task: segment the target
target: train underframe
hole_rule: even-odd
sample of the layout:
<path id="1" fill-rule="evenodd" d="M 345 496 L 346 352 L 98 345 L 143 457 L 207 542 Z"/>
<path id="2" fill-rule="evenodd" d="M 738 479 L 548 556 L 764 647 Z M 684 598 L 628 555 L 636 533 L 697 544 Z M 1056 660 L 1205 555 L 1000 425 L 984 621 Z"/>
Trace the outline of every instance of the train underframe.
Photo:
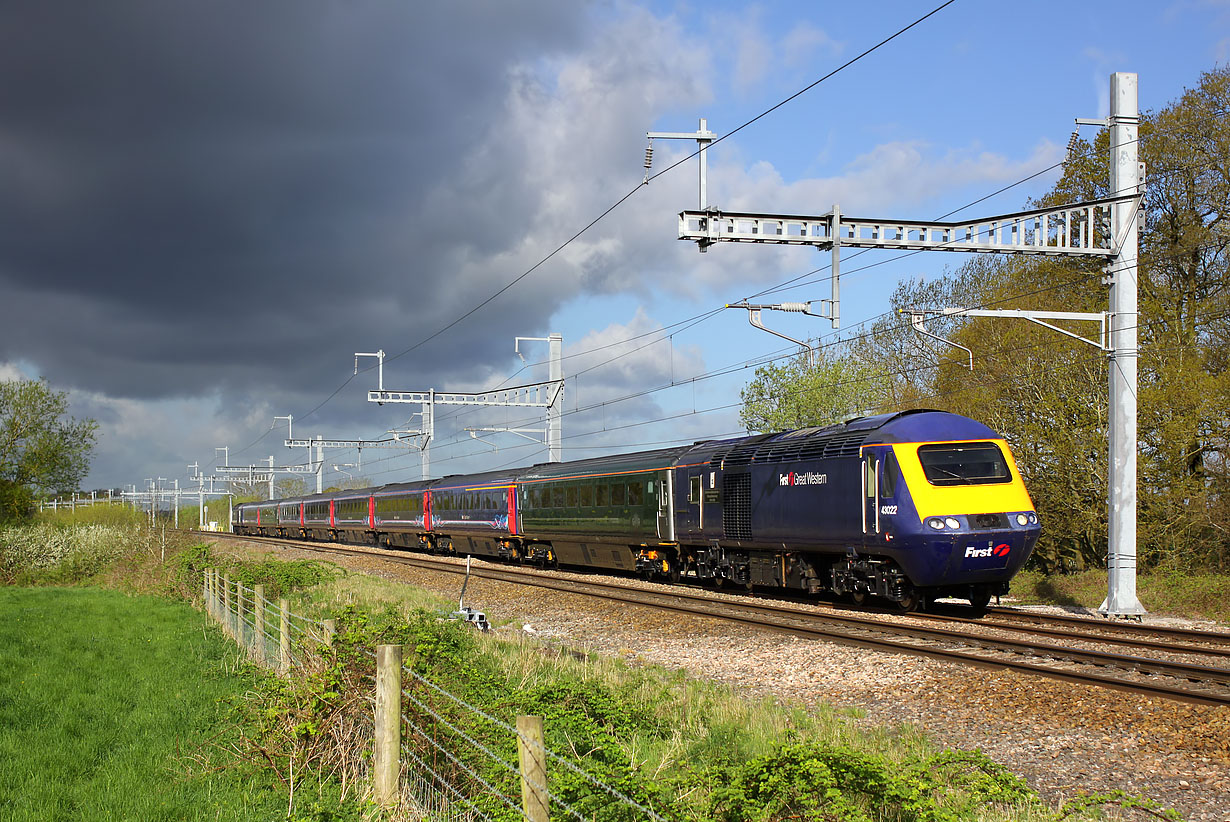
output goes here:
<path id="1" fill-rule="evenodd" d="M 901 568 L 889 557 L 847 556 L 798 551 L 763 551 L 727 548 L 717 543 L 709 546 L 660 544 L 627 546 L 635 558 L 635 572 L 643 578 L 675 583 L 687 578 L 750 592 L 756 587 L 796 590 L 811 595 L 828 595 L 861 605 L 873 598 L 889 602 L 898 610 L 911 611 L 943 597 L 966 599 L 977 611 L 986 607 L 992 597 L 1007 593 L 1008 583 L 986 583 L 916 588 Z M 552 568 L 559 564 L 551 542 L 507 535 L 486 540 L 487 549 L 476 553 L 456 545 L 454 537 L 429 532 L 372 530 L 352 527 L 330 528 L 310 527 L 284 529 L 286 536 L 297 536 L 311 540 L 344 542 L 446 555 L 473 553 L 493 559 Z"/>

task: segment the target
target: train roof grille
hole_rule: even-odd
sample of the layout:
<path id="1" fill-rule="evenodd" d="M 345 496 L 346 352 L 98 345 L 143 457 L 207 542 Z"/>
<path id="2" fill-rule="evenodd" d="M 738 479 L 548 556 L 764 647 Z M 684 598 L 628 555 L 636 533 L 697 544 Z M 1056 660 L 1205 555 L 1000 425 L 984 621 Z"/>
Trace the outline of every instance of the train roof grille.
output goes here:
<path id="1" fill-rule="evenodd" d="M 789 436 L 771 435 L 741 442 L 731 448 L 715 453 L 710 460 L 711 467 L 738 467 L 754 463 L 774 463 L 857 456 L 860 447 L 866 439 L 866 432 L 830 431 L 819 433 L 824 429 L 811 429 L 809 433 L 791 432 Z"/>

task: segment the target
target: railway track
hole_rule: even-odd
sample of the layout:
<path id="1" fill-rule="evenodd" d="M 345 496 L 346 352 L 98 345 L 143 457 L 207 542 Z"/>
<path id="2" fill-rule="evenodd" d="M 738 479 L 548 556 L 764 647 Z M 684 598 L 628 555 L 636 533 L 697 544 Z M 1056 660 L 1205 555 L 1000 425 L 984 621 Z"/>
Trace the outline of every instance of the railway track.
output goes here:
<path id="1" fill-rule="evenodd" d="M 735 623 L 774 632 L 991 669 L 1008 670 L 1198 704 L 1230 706 L 1230 634 L 1165 628 L 1027 613 L 1014 609 L 994 608 L 986 620 L 942 614 L 878 616 L 831 607 L 797 606 L 750 597 L 729 598 L 692 588 L 648 589 L 609 579 L 562 579 L 538 570 L 485 564 L 471 568 L 470 575 Z M 455 560 L 381 550 L 262 537 L 233 537 L 228 534 L 205 534 L 275 544 L 326 553 L 368 556 L 437 572 L 464 574 L 466 568 Z"/>

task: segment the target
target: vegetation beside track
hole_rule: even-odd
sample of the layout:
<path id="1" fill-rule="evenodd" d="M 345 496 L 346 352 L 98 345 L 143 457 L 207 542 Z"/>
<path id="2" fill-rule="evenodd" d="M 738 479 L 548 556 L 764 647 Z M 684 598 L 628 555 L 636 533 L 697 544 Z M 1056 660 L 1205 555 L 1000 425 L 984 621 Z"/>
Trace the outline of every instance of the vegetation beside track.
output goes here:
<path id="1" fill-rule="evenodd" d="M 286 798 L 257 773 L 218 767 L 220 746 L 226 741 L 226 700 L 236 700 L 249 685 L 237 655 L 217 630 L 203 631 L 200 616 L 182 601 L 93 589 L 0 587 L 0 762 L 0 817 L 7 820 L 228 819 L 283 818 L 287 808 Z"/>
<path id="2" fill-rule="evenodd" d="M 1137 575 L 1137 596 L 1150 614 L 1197 619 L 1213 620 L 1230 624 L 1230 574 L 1217 574 L 1205 572 L 1154 571 Z M 1013 579 L 1010 596 L 1013 603 L 1049 605 L 1095 609 L 1105 600 L 1107 593 L 1107 576 L 1105 570 L 1088 570 L 1072 574 L 1043 574 L 1037 571 L 1026 570 Z"/>
<path id="3" fill-rule="evenodd" d="M 857 714 L 812 705 L 808 710 L 767 700 L 749 699 L 728 687 L 688 678 L 681 672 L 578 653 L 529 640 L 495 639 L 436 616 L 453 608 L 453 602 L 398 583 L 362 574 L 339 574 L 325 583 L 296 593 L 292 607 L 317 618 L 340 616 L 339 659 L 349 661 L 297 695 L 277 695 L 297 718 L 329 734 L 329 710 L 316 696 L 323 690 L 345 693 L 344 680 L 370 675 L 370 660 L 355 650 L 386 641 L 405 645 L 415 671 L 484 711 L 508 721 L 521 712 L 544 715 L 549 746 L 584 753 L 583 767 L 672 819 L 770 820 L 786 819 L 1041 820 L 1098 818 L 1107 806 L 1148 809 L 1149 818 L 1175 818 L 1138 796 L 1090 794 L 1056 812 L 1043 806 L 1024 784 L 979 753 L 942 750 L 910 726 L 873 729 L 855 727 Z M 487 729 L 459 711 L 447 716 L 472 736 L 514 758 L 508 739 L 485 737 Z M 291 736 L 281 731 L 283 757 L 291 758 Z M 624 818 L 607 809 L 596 811 L 596 819 Z M 483 774 L 497 786 L 506 775 L 496 771 Z M 448 702 L 437 701 L 436 710 L 448 709 Z"/>
<path id="4" fill-rule="evenodd" d="M 0 531 L 0 558 L 24 582 L 93 583 L 173 597 L 199 597 L 199 572 L 206 567 L 222 568 L 235 579 L 264 584 L 270 595 L 290 597 L 296 613 L 339 618 L 338 656 L 310 672 L 288 680 L 248 667 L 238 667 L 245 694 L 213 730 L 237 743 L 233 753 L 210 760 L 245 797 L 278 797 L 284 815 L 290 794 L 285 783 L 293 776 L 297 783 L 294 818 L 325 820 L 371 816 L 372 808 L 338 798 L 362 768 L 340 766 L 342 749 L 355 743 L 343 708 L 366 704 L 370 657 L 360 651 L 382 641 L 406 644 L 415 671 L 485 712 L 510 722 L 518 713 L 543 715 L 550 748 L 578 756 L 581 767 L 673 819 L 772 820 L 784 819 L 1009 820 L 1040 822 L 1057 818 L 1017 778 L 979 753 L 944 751 L 910 726 L 865 730 L 849 714 L 818 706 L 801 707 L 745 698 L 727 687 L 687 678 L 680 672 L 581 655 L 528 641 L 496 640 L 438 616 L 455 604 L 386 580 L 345 572 L 327 563 L 286 563 L 190 543 L 186 535 L 120 522 L 105 526 L 130 543 L 106 566 L 79 562 L 20 568 L 15 572 L 9 531 Z M 1101 799 L 1123 807 L 1143 801 L 1123 796 L 1088 799 L 1060 811 L 1069 819 L 1096 818 Z M 515 759 L 510 740 L 492 737 L 463 712 L 448 715 L 463 730 Z M 586 809 L 596 819 L 634 818 L 606 805 Z M 565 781 L 558 788 L 584 802 L 583 785 Z M 484 775 L 499 786 L 513 777 L 493 771 Z"/>

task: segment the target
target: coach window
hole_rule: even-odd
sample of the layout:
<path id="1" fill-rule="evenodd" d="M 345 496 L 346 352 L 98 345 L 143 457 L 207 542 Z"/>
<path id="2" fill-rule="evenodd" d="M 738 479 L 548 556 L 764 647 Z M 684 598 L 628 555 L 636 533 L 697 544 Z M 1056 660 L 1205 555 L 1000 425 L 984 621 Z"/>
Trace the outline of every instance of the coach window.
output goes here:
<path id="1" fill-rule="evenodd" d="M 622 483 L 616 483 L 612 486 L 611 503 L 614 506 L 624 506 L 626 499 L 626 486 Z"/>
<path id="2" fill-rule="evenodd" d="M 608 484 L 604 482 L 600 482 L 596 488 L 596 505 L 599 507 L 609 507 L 609 488 Z"/>
<path id="3" fill-rule="evenodd" d="M 575 508 L 578 503 L 578 495 L 576 486 L 570 486 L 566 490 L 566 506 L 569 508 Z"/>
<path id="4" fill-rule="evenodd" d="M 565 505 L 565 492 L 563 488 L 557 485 L 552 491 L 553 497 L 553 507 L 558 508 L 563 508 Z"/>
<path id="5" fill-rule="evenodd" d="M 628 488 L 628 501 L 630 505 L 639 506 L 643 504 L 643 490 L 640 481 L 633 481 Z"/>
<path id="6" fill-rule="evenodd" d="M 593 485 L 586 484 L 581 486 L 579 492 L 579 501 L 581 506 L 585 508 L 593 507 Z"/>

